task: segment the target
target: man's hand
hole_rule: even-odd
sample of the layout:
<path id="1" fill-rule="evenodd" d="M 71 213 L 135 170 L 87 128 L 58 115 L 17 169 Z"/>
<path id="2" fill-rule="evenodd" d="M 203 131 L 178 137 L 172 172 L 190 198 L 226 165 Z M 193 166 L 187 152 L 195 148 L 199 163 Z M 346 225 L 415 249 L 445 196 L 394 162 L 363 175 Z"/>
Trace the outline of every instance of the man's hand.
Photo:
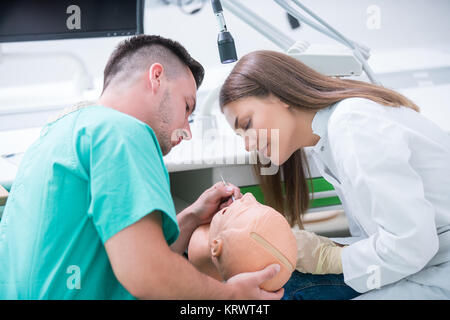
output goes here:
<path id="1" fill-rule="evenodd" d="M 269 292 L 264 290 L 260 288 L 260 285 L 274 277 L 280 270 L 280 266 L 276 264 L 268 265 L 265 269 L 258 271 L 254 272 L 244 273 L 238 274 L 229 279 L 226 283 L 227 285 L 231 286 L 234 293 L 233 299 L 242 300 L 254 300 L 258 299 L 267 300 L 277 300 L 281 299 L 284 293 L 284 289 L 282 288 L 275 292 Z"/>
<path id="2" fill-rule="evenodd" d="M 222 182 L 218 182 L 201 194 L 199 198 L 189 207 L 190 211 L 194 214 L 197 219 L 199 225 L 205 224 L 210 222 L 215 213 L 225 207 L 230 205 L 232 202 L 231 196 L 233 195 L 236 200 L 242 197 L 242 195 L 239 188 L 229 183 L 226 187 Z"/>
<path id="3" fill-rule="evenodd" d="M 260 284 L 270 279 L 276 274 L 274 266 L 270 266 L 261 271 L 240 274 L 229 279 L 227 283 L 220 282 L 200 272 L 184 258 L 172 252 L 167 245 L 162 229 L 161 214 L 157 211 L 149 214 L 133 224 L 120 231 L 106 241 L 105 246 L 114 274 L 127 291 L 135 297 L 141 299 L 213 299 L 228 300 L 233 298 L 238 299 L 280 299 L 283 291 L 272 293 L 259 289 Z"/>
<path id="4" fill-rule="evenodd" d="M 222 182 L 218 182 L 210 188 L 203 192 L 197 200 L 190 206 L 185 209 L 177 215 L 177 219 L 180 230 L 180 235 L 176 241 L 170 246 L 173 251 L 182 254 L 187 248 L 193 231 L 200 225 L 209 223 L 214 215 L 216 213 L 221 209 L 231 204 L 232 202 L 231 196 L 233 195 L 237 200 L 242 197 L 239 188 L 231 184 L 225 186 Z"/>

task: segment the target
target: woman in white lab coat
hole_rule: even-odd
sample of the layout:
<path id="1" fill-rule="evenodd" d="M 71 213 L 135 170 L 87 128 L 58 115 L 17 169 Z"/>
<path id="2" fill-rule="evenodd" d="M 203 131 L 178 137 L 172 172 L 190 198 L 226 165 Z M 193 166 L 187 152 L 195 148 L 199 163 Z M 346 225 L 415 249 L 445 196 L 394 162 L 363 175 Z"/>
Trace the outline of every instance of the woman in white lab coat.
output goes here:
<path id="1" fill-rule="evenodd" d="M 321 286 L 310 286 L 330 274 L 342 274 L 343 283 L 329 282 L 333 284 L 345 285 L 355 291 L 346 298 L 391 299 L 435 299 L 450 298 L 450 177 L 450 135 L 418 113 L 419 109 L 412 101 L 392 90 L 364 82 L 330 77 L 320 74 L 293 58 L 281 53 L 269 51 L 255 51 L 241 58 L 225 81 L 220 94 L 220 106 L 228 122 L 237 133 L 245 136 L 247 150 L 256 150 L 265 158 L 270 158 L 270 166 L 279 165 L 280 169 L 275 174 L 263 175 L 261 163 L 256 167 L 266 202 L 282 212 L 291 224 L 302 227 L 301 216 L 308 210 L 309 194 L 307 182 L 308 168 L 307 159 L 312 158 L 323 177 L 333 185 L 342 203 L 349 222 L 351 237 L 330 240 L 305 231 L 297 232 L 299 255 L 295 277 L 285 288 L 288 299 L 327 298 L 341 298 L 346 296 L 321 295 Z M 314 291 L 301 295 L 295 295 L 303 289 L 313 287 Z M 281 188 L 282 175 L 285 187 L 285 196 Z"/>

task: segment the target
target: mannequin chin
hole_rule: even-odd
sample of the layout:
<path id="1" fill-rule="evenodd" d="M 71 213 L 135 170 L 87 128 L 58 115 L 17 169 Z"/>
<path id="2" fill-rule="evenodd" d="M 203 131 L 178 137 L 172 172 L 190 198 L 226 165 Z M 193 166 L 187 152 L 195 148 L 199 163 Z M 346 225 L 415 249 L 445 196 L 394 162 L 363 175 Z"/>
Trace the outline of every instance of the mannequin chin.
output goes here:
<path id="1" fill-rule="evenodd" d="M 189 260 L 200 271 L 218 280 L 226 280 L 239 273 L 258 271 L 273 263 L 279 264 L 281 268 L 279 273 L 273 278 L 263 283 L 260 288 L 270 291 L 275 291 L 279 289 L 287 282 L 295 268 L 297 256 L 297 247 L 296 240 L 286 219 L 278 212 L 271 207 L 260 204 L 251 193 L 247 193 L 241 199 L 237 200 L 227 207 L 219 211 L 214 217 L 209 225 L 202 225 L 194 231 L 189 244 L 188 253 Z"/>

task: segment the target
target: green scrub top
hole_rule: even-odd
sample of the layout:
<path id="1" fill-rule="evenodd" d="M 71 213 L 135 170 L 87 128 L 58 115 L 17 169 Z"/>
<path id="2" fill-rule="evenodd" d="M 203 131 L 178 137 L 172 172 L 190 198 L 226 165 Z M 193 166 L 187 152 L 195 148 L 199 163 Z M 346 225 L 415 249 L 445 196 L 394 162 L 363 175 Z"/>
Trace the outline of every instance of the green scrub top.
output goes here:
<path id="1" fill-rule="evenodd" d="M 150 213 L 157 211 L 161 212 L 163 233 L 169 246 L 180 234 L 170 190 L 169 177 L 156 136 L 149 126 L 135 118 L 110 108 L 99 106 L 90 106 L 68 114 L 43 128 L 40 137 L 27 151 L 21 163 L 0 224 L 0 299 L 135 299 L 118 281 L 113 272 L 104 245 L 107 240 L 121 230 L 131 225 Z"/>

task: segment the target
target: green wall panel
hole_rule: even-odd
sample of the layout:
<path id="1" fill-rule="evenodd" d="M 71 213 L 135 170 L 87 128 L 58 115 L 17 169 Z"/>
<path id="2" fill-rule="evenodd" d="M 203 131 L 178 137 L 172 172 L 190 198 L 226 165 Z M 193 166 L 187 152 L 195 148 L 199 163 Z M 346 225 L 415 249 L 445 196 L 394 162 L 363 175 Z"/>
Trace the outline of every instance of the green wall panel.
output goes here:
<path id="1" fill-rule="evenodd" d="M 311 185 L 315 193 L 318 192 L 334 190 L 333 186 L 323 178 L 315 178 L 307 180 L 310 192 L 311 192 Z M 331 197 L 311 200 L 310 207 L 313 208 L 336 205 L 342 204 L 337 196 Z M 253 194 L 257 200 L 261 203 L 265 203 L 264 196 L 259 185 L 252 186 L 246 186 L 240 187 L 242 194 L 249 192 Z M 283 189 L 284 191 L 284 184 Z"/>

